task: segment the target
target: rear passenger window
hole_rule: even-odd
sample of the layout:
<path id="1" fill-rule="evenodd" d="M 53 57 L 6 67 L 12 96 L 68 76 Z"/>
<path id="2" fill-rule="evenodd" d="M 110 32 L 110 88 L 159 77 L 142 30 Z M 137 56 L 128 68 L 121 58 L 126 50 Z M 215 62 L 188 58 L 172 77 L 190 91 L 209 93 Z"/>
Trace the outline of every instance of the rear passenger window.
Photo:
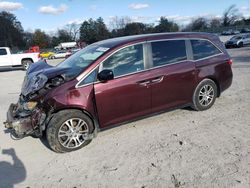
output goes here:
<path id="1" fill-rule="evenodd" d="M 222 52 L 210 42 L 206 40 L 191 40 L 191 42 L 193 50 L 193 56 L 194 60 L 196 60 L 204 58 L 218 54 L 219 54 Z"/>
<path id="2" fill-rule="evenodd" d="M 168 41 L 153 42 L 151 43 L 152 47 L 153 63 L 154 68 L 155 67 L 160 66 L 168 64 L 175 63 L 180 61 L 187 60 L 186 50 L 185 45 L 185 41 L 183 40 L 170 40 Z"/>
<path id="3" fill-rule="evenodd" d="M 7 51 L 4 49 L 0 49 L 0 55 L 7 55 Z"/>

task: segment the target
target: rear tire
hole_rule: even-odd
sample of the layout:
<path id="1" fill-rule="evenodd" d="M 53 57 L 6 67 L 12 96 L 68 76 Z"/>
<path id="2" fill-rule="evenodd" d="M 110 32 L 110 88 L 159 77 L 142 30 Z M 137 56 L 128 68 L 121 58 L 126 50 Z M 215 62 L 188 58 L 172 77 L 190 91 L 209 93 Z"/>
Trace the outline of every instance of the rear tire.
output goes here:
<path id="1" fill-rule="evenodd" d="M 244 42 L 240 42 L 238 47 L 240 48 L 244 46 L 243 43 Z"/>
<path id="2" fill-rule="evenodd" d="M 92 120 L 86 115 L 82 112 L 78 110 L 64 110 L 55 114 L 48 124 L 46 131 L 47 140 L 51 149 L 58 153 L 69 152 L 77 150 L 87 145 L 91 142 L 91 139 L 87 140 L 84 137 L 94 132 L 94 126 Z"/>
<path id="3" fill-rule="evenodd" d="M 22 66 L 23 70 L 26 70 L 24 71 L 28 70 L 29 66 L 33 63 L 32 60 L 22 60 Z"/>
<path id="4" fill-rule="evenodd" d="M 209 79 L 204 79 L 198 84 L 194 92 L 193 97 L 193 103 L 191 107 L 195 110 L 200 111 L 206 110 L 210 108 L 214 103 L 216 99 L 218 90 L 216 85 L 215 82 Z"/>

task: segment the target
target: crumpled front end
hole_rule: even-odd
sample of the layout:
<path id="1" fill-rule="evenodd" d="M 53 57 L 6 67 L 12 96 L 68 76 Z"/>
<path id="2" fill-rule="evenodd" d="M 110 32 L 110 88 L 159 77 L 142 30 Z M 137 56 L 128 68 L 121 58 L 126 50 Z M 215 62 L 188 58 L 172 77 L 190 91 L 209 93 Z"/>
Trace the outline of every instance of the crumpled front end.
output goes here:
<path id="1" fill-rule="evenodd" d="M 8 110 L 7 115 L 7 119 L 5 123 L 4 121 L 5 126 L 15 138 L 22 138 L 29 135 L 40 136 L 42 135 L 42 128 L 46 118 L 46 114 L 41 110 L 38 108 L 33 109 L 35 110 L 29 111 L 25 111 L 21 105 L 20 106 L 20 102 L 17 103 L 19 104 L 11 104 Z"/>
<path id="2" fill-rule="evenodd" d="M 29 135 L 41 136 L 46 127 L 46 120 L 48 120 L 50 116 L 50 107 L 44 103 L 44 98 L 48 93 L 56 87 L 64 83 L 65 79 L 64 74 L 67 69 L 63 68 L 52 67 L 45 62 L 41 61 L 31 65 L 28 70 L 23 83 L 20 96 L 17 104 L 11 104 L 8 110 L 7 115 L 7 119 L 4 123 L 6 128 L 11 132 L 14 137 L 18 138 L 22 138 Z"/>

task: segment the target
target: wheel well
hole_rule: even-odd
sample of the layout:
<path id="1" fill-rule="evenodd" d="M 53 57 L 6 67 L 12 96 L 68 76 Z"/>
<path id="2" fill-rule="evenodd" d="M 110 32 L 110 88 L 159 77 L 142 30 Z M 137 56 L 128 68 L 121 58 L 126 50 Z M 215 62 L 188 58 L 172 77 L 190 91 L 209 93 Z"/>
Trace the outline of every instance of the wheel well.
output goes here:
<path id="1" fill-rule="evenodd" d="M 220 86 L 218 82 L 215 78 L 209 77 L 205 78 L 202 80 L 206 79 L 210 79 L 211 80 L 216 84 L 217 88 L 217 97 L 220 97 L 221 91 Z"/>
<path id="2" fill-rule="evenodd" d="M 55 114 L 62 111 L 71 110 L 76 110 L 80 111 L 86 115 L 90 118 L 94 126 L 94 131 L 100 130 L 99 129 L 99 124 L 98 119 L 92 116 L 91 113 L 90 113 L 87 111 L 83 109 L 75 107 L 70 107 L 72 108 L 68 108 L 57 110 L 52 112 L 49 119 L 51 119 L 53 116 Z"/>
<path id="3" fill-rule="evenodd" d="M 20 61 L 23 63 L 23 61 L 27 60 L 32 62 L 33 64 L 33 60 L 30 58 L 25 58 Z"/>

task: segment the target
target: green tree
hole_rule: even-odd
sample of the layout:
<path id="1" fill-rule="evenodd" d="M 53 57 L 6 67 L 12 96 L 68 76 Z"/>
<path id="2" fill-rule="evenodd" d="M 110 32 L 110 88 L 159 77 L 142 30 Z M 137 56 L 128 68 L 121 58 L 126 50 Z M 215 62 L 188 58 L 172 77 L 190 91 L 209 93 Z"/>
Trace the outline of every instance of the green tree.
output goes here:
<path id="1" fill-rule="evenodd" d="M 51 39 L 51 43 L 50 46 L 53 47 L 58 46 L 60 42 L 59 38 L 55 36 L 54 35 Z"/>
<path id="2" fill-rule="evenodd" d="M 213 29 L 213 28 L 217 28 L 221 27 L 221 20 L 217 18 L 213 18 L 210 22 L 210 26 L 209 27 Z"/>
<path id="3" fill-rule="evenodd" d="M 97 20 L 89 19 L 88 21 L 84 21 L 81 26 L 80 29 L 80 40 L 85 42 L 88 44 L 89 44 L 102 40 L 106 39 L 110 37 L 110 34 L 102 18 L 98 18 Z"/>
<path id="4" fill-rule="evenodd" d="M 192 24 L 192 30 L 195 31 L 200 31 L 208 28 L 208 23 L 207 19 L 206 19 L 202 17 L 201 17 L 199 18 L 198 18 L 192 21 L 191 26 Z"/>
<path id="5" fill-rule="evenodd" d="M 87 20 L 89 21 L 84 21 L 81 26 L 80 29 L 80 40 L 86 42 L 88 44 L 90 44 L 97 41 L 96 36 L 93 36 L 96 34 L 94 28 L 94 20 L 92 19 Z"/>
<path id="6" fill-rule="evenodd" d="M 250 25 L 250 17 L 248 18 L 243 18 L 245 25 Z"/>
<path id="7" fill-rule="evenodd" d="M 106 39 L 110 37 L 110 33 L 107 28 L 106 24 L 104 22 L 103 18 L 100 17 L 97 19 L 95 25 L 96 23 L 95 27 L 97 30 L 97 41 Z"/>
<path id="8" fill-rule="evenodd" d="M 111 32 L 111 37 L 118 37 L 125 36 L 125 33 L 124 28 L 119 28 L 121 29 L 113 29 Z"/>
<path id="9" fill-rule="evenodd" d="M 16 47 L 23 48 L 25 45 L 25 43 L 23 39 L 23 29 L 21 23 L 22 22 L 19 22 L 14 14 L 7 12 L 4 11 L 0 12 L 0 23 L 1 27 L 0 28 L 0 44 L 1 46 Z"/>
<path id="10" fill-rule="evenodd" d="M 200 18 L 197 18 L 193 20 L 192 21 L 192 22 L 185 27 L 183 31 L 201 31 L 207 29 L 209 27 L 209 23 L 208 20 L 202 17 L 198 17 Z"/>
<path id="11" fill-rule="evenodd" d="M 161 17 L 159 23 L 154 29 L 155 32 L 174 32 L 179 31 L 179 26 L 175 23 L 171 21 L 170 21 L 166 18 L 165 17 Z"/>
<path id="12" fill-rule="evenodd" d="M 25 42 L 25 49 L 27 49 L 32 45 L 33 41 L 33 34 L 35 33 L 27 31 L 25 33 L 24 31 L 23 38 Z"/>
<path id="13" fill-rule="evenodd" d="M 71 42 L 73 39 L 68 31 L 64 29 L 59 29 L 57 33 L 59 42 Z"/>
<path id="14" fill-rule="evenodd" d="M 44 34 L 46 33 L 44 32 L 39 29 L 35 30 L 35 31 L 33 35 L 32 45 L 37 45 L 41 48 L 47 48 L 49 45 L 49 39 L 48 35 Z"/>
<path id="15" fill-rule="evenodd" d="M 124 34 L 127 35 L 134 35 L 146 33 L 146 28 L 147 28 L 145 24 L 138 22 L 132 22 L 134 23 L 129 23 L 125 26 L 124 30 Z"/>

